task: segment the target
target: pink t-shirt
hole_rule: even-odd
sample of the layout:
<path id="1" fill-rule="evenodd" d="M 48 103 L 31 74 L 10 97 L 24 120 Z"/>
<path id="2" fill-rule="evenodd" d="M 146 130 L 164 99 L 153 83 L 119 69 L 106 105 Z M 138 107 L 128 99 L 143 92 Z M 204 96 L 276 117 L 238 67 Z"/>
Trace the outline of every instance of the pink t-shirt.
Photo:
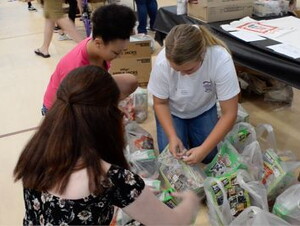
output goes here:
<path id="1" fill-rule="evenodd" d="M 51 77 L 50 81 L 47 87 L 46 91 L 44 95 L 44 100 L 43 104 L 45 105 L 47 109 L 50 109 L 56 98 L 56 93 L 58 89 L 60 84 L 62 81 L 70 71 L 81 66 L 89 65 L 90 63 L 88 59 L 87 49 L 87 45 L 88 41 L 92 38 L 89 37 L 80 42 L 80 43 L 62 58 L 59 62 L 54 72 Z M 109 67 L 109 65 L 107 61 L 107 70 Z"/>

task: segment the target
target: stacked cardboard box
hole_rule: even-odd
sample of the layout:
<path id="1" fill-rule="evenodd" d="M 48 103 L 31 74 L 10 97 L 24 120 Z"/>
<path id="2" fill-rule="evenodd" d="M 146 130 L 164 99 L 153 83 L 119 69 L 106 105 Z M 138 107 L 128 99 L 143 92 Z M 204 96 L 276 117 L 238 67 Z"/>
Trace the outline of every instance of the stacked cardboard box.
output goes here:
<path id="1" fill-rule="evenodd" d="M 113 60 L 111 63 L 110 74 L 116 74 L 129 73 L 137 76 L 138 82 L 141 87 L 145 87 L 148 83 L 151 70 L 151 44 L 149 40 L 142 41 L 131 41 L 127 47 L 121 54 L 119 58 Z"/>
<path id="2" fill-rule="evenodd" d="M 228 20 L 240 18 L 247 16 L 251 16 L 253 9 L 253 0 L 201 0 L 196 4 L 188 3 L 188 7 L 187 12 L 188 12 L 188 16 L 193 17 L 202 21 L 207 22 L 212 22 Z"/>

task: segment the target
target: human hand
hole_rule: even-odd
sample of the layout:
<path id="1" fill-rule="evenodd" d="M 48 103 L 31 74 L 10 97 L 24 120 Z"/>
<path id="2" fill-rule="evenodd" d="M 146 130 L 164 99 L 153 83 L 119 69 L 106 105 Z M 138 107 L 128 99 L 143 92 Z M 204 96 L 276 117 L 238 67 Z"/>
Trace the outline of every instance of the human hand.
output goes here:
<path id="1" fill-rule="evenodd" d="M 194 205 L 196 211 L 198 207 L 199 209 L 200 203 L 200 199 L 196 194 L 194 191 L 188 190 L 187 191 L 179 192 L 172 192 L 171 195 L 172 196 L 176 198 L 181 199 L 183 201 L 189 202 L 190 204 Z"/>
<path id="2" fill-rule="evenodd" d="M 169 144 L 169 150 L 175 158 L 180 158 L 184 155 L 186 150 L 183 145 L 180 139 L 176 136 L 171 138 L 170 137 Z"/>
<path id="3" fill-rule="evenodd" d="M 196 164 L 200 162 L 205 158 L 207 154 L 205 154 L 204 150 L 201 149 L 201 146 L 195 148 L 193 148 L 187 151 L 183 157 L 183 159 L 182 159 L 185 163 L 190 164 Z"/>

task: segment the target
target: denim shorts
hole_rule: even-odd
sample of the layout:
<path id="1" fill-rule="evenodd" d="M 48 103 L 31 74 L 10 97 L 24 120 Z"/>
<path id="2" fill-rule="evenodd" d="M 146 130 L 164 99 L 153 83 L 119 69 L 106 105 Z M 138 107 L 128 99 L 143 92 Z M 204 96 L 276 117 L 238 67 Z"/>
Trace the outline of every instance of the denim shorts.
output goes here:
<path id="1" fill-rule="evenodd" d="M 218 120 L 217 111 L 216 105 L 210 109 L 198 116 L 194 118 L 188 119 L 182 119 L 176 116 L 172 115 L 173 124 L 175 128 L 177 136 L 180 138 L 185 148 L 190 149 L 199 146 L 203 143 L 215 126 Z M 159 150 L 161 153 L 168 143 L 169 143 L 168 138 L 159 122 L 156 117 L 157 137 L 158 144 Z M 217 153 L 217 147 L 215 147 L 206 157 L 202 162 L 207 164 L 212 161 L 214 157 Z"/>

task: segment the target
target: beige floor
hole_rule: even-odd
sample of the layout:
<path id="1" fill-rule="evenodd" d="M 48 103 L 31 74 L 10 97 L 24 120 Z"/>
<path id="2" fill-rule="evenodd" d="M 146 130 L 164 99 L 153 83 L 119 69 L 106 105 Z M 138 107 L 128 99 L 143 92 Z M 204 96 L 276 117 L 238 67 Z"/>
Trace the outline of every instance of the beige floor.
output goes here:
<path id="1" fill-rule="evenodd" d="M 12 179 L 12 171 L 19 155 L 25 144 L 32 135 L 36 126 L 37 126 L 42 118 L 40 112 L 43 94 L 51 74 L 60 58 L 76 44 L 71 41 L 58 42 L 55 34 L 50 48 L 51 58 L 45 59 L 36 56 L 32 51 L 42 43 L 43 35 L 43 21 L 42 11 L 37 5 L 39 12 L 31 12 L 27 11 L 25 2 L 1 0 L 0 5 L 0 106 L 0 198 L 1 202 L 0 209 L 0 225 L 21 225 L 24 210 L 21 183 L 14 183 Z M 250 121 L 255 125 L 263 122 L 272 124 L 274 126 L 280 148 L 293 150 L 300 157 L 299 147 L 300 127 L 299 115 L 300 111 L 300 94 L 299 90 L 295 90 L 294 104 L 290 107 L 277 109 L 274 110 L 274 106 L 257 99 L 244 101 L 243 105 L 250 114 Z M 155 136 L 155 130 L 152 115 L 143 125 L 146 128 Z M 196 224 L 207 224 L 206 211 L 202 210 Z M 162 6 L 175 4 L 176 0 L 160 0 L 158 5 Z M 78 21 L 78 29 L 83 32 L 83 28 Z M 126 3 L 131 6 L 133 1 L 127 0 Z"/>

